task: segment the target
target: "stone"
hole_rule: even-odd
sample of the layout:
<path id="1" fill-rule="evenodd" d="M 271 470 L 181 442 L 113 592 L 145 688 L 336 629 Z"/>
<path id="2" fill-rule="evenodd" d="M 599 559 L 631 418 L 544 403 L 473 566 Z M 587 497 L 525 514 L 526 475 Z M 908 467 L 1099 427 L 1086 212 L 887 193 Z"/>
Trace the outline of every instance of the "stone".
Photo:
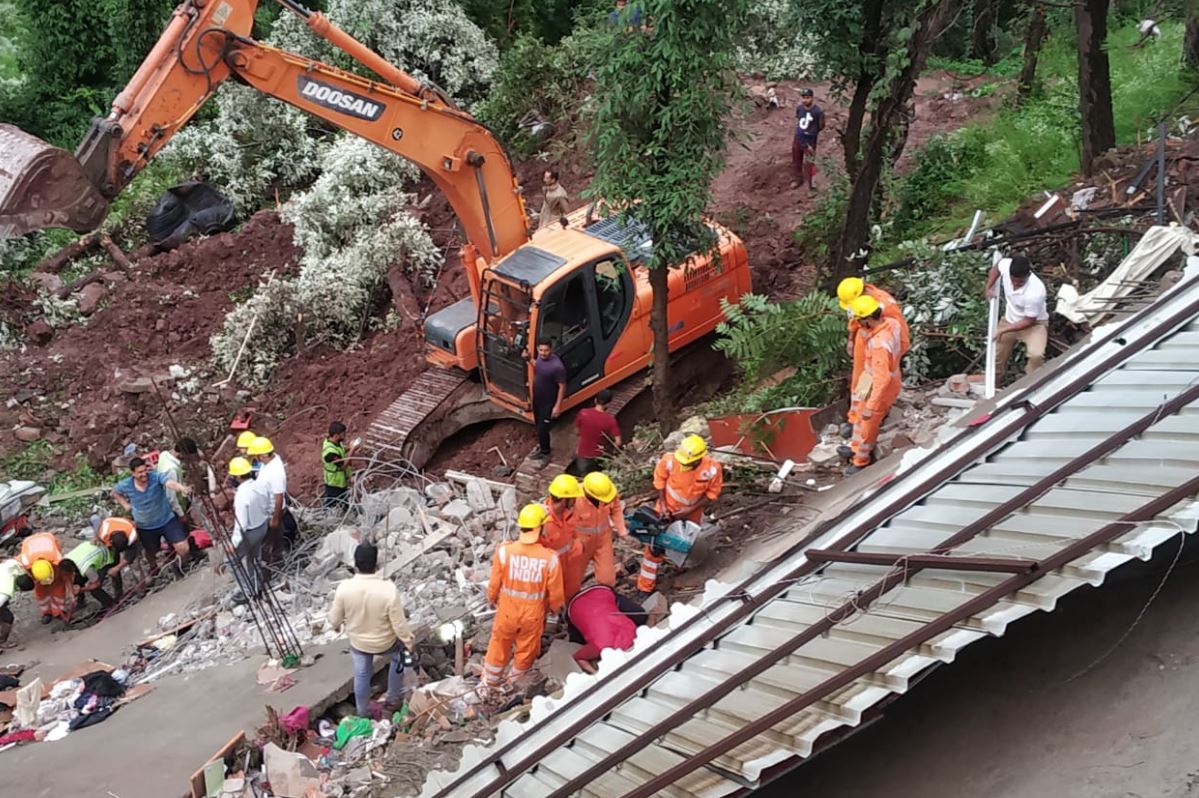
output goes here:
<path id="1" fill-rule="evenodd" d="M 179 380 L 185 379 L 191 375 L 191 370 L 178 364 L 172 364 L 168 370 L 169 375 L 172 379 Z"/>
<path id="2" fill-rule="evenodd" d="M 43 320 L 39 319 L 34 321 L 25 328 L 25 334 L 28 339 L 37 345 L 45 345 L 53 338 L 54 330 Z"/>
<path id="3" fill-rule="evenodd" d="M 63 287 L 63 280 L 56 274 L 45 272 L 34 272 L 29 275 L 29 281 L 34 284 L 45 293 L 54 293 Z"/>
<path id="4" fill-rule="evenodd" d="M 495 500 L 488 485 L 484 480 L 476 478 L 469 480 L 466 484 L 466 501 L 474 513 L 483 513 L 496 507 Z"/>
<path id="5" fill-rule="evenodd" d="M 965 394 L 969 392 L 970 387 L 969 378 L 967 374 L 962 373 L 953 375 L 946 380 L 945 386 L 952 394 Z"/>
<path id="6" fill-rule="evenodd" d="M 455 499 L 439 509 L 439 515 L 443 518 L 447 520 L 462 524 L 471 516 L 473 512 L 469 504 L 464 501 L 459 499 Z"/>
<path id="7" fill-rule="evenodd" d="M 515 517 L 517 513 L 517 495 L 515 487 L 511 487 L 504 490 L 501 494 L 498 501 L 497 506 L 506 516 Z"/>
<path id="8" fill-rule="evenodd" d="M 413 511 L 405 506 L 398 506 L 391 509 L 388 513 L 384 521 L 385 528 L 392 532 L 405 529 L 412 527 L 415 521 Z"/>
<path id="9" fill-rule="evenodd" d="M 99 308 L 100 302 L 103 301 L 108 294 L 108 289 L 99 283 L 90 283 L 81 290 L 79 302 L 79 309 L 83 316 L 89 316 L 95 313 Z"/>
<path id="10" fill-rule="evenodd" d="M 354 562 L 354 552 L 359 542 L 361 536 L 358 528 L 343 525 L 337 527 L 323 538 L 315 559 L 323 561 L 330 557 L 334 557 L 346 566 L 352 566 Z"/>
<path id="11" fill-rule="evenodd" d="M 23 442 L 30 443 L 39 440 L 42 436 L 41 428 L 26 426 L 21 426 L 14 429 L 14 435 L 16 439 Z"/>
<path id="12" fill-rule="evenodd" d="M 931 404 L 935 406 L 941 407 L 961 409 L 969 409 L 974 407 L 975 401 L 970 399 L 938 396 L 931 399 Z"/>
<path id="13" fill-rule="evenodd" d="M 837 445 L 832 443 L 821 443 L 812 449 L 807 458 L 810 463 L 815 466 L 834 466 L 840 463 L 841 458 L 837 451 Z"/>
<path id="14" fill-rule="evenodd" d="M 665 596 L 659 592 L 655 592 L 646 598 L 641 604 L 648 616 L 648 625 L 655 626 L 669 614 L 669 602 Z"/>
<path id="15" fill-rule="evenodd" d="M 153 380 L 149 377 L 127 377 L 117 383 L 117 389 L 123 393 L 135 394 L 150 393 L 153 389 Z"/>
<path id="16" fill-rule="evenodd" d="M 166 319 L 161 317 L 156 320 L 155 325 L 155 331 L 161 332 L 166 330 Z"/>
<path id="17" fill-rule="evenodd" d="M 425 495 L 437 505 L 443 505 L 452 500 L 454 496 L 453 488 L 447 483 L 442 482 L 440 483 L 432 483 L 425 487 Z"/>
<path id="18" fill-rule="evenodd" d="M 272 743 L 267 743 L 263 749 L 264 765 L 272 794 L 281 798 L 302 798 L 311 791 L 319 793 L 321 782 L 320 773 L 315 764 L 305 755 L 286 751 Z"/>

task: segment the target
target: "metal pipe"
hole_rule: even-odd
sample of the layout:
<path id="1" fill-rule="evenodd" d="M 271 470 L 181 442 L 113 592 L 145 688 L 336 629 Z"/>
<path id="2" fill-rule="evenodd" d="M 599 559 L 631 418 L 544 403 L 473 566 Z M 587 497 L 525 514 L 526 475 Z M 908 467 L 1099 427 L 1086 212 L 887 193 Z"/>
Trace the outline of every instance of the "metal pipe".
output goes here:
<path id="1" fill-rule="evenodd" d="M 1165 159 L 1166 127 L 1164 121 L 1159 121 L 1158 126 L 1158 142 L 1156 158 L 1157 167 L 1156 202 L 1157 224 L 1162 226 L 1166 224 L 1165 181 Z"/>
<path id="2" fill-rule="evenodd" d="M 628 793 L 622 798 L 648 798 L 667 786 L 840 689 L 888 664 L 906 651 L 924 643 L 1040 578 L 1042 571 L 1051 571 L 1064 566 L 1098 546 L 1132 530 L 1140 523 L 1150 520 L 1199 491 L 1199 474 L 1183 484 L 1148 502 L 1122 518 L 1067 546 L 1041 562 L 1039 571 L 1014 575 L 926 625 L 890 644 L 855 665 L 840 672 L 697 754 L 690 755 L 681 762 Z M 873 588 L 855 599 L 857 607 L 871 602 L 888 589 L 901 575 L 882 580 Z M 564 788 L 554 792 L 553 796 L 565 795 Z M 844 605 L 854 611 L 855 604 Z"/>
<path id="3" fill-rule="evenodd" d="M 805 644 L 821 636 L 883 594 L 924 568 L 907 560 L 907 567 L 889 574 L 869 589 L 857 595 L 780 646 L 681 708 L 577 776 L 551 794 L 551 798 L 561 798 L 577 788 L 588 783 L 643 747 L 645 741 L 660 737 L 757 676 Z M 955 533 L 923 556 L 944 555 L 1039 499 L 1067 478 L 1106 456 L 1166 417 L 1199 399 L 1199 382 L 1179 395 L 1146 413 L 1136 421 L 1016 494 Z M 1034 581 L 1051 569 L 1039 560 L 1036 567 L 1020 573 L 1016 578 Z M 638 796 L 651 794 L 637 791 Z M 1192 482 L 1199 484 L 1199 475 Z M 822 563 L 818 557 L 814 564 Z"/>
<path id="4" fill-rule="evenodd" d="M 976 459 L 1052 410 L 1125 359 L 1147 347 L 1165 332 L 1199 315 L 1199 298 L 1194 298 L 1154 325 L 1136 340 L 1128 343 L 1062 387 L 1038 405 L 1023 405 L 1027 412 L 1005 425 L 974 426 L 963 429 L 945 448 L 950 448 L 970 438 L 978 439 L 972 446 L 945 466 L 918 480 L 922 469 L 916 468 L 899 475 L 889 483 L 894 499 L 880 502 L 878 494 L 861 500 L 844 511 L 844 516 L 856 512 L 869 501 L 877 505 L 877 509 L 847 532 L 834 548 L 846 550 L 892 515 L 913 503 L 912 495 L 923 495 L 942 484 Z M 482 769 L 495 765 L 501 774 L 468 794 L 474 796 L 489 796 L 498 792 L 555 749 L 674 667 L 674 662 L 665 662 L 645 669 L 632 683 L 610 693 L 600 704 L 513 764 L 505 766 L 500 760 L 516 742 L 496 749 L 436 794 L 440 798 L 463 798 L 456 790 L 474 779 Z M 805 560 L 796 567 L 780 576 L 774 587 L 744 601 L 722 623 L 715 623 L 678 652 L 680 658 L 695 653 L 785 589 L 787 582 L 813 572 L 819 565 Z M 835 519 L 820 524 L 780 556 L 780 560 L 791 558 L 817 540 L 836 524 Z M 1140 312 L 1125 322 L 1104 341 L 1124 341 L 1126 332 L 1142 321 Z M 1058 376 L 1046 371 L 1024 390 L 1029 395 L 1046 386 Z M 706 613 L 698 613 L 673 631 L 677 635 L 710 618 Z M 744 595 L 758 577 L 746 577 L 729 595 Z M 647 656 L 670 644 L 668 635 L 658 640 L 645 652 Z M 1009 405 L 998 412 L 1011 410 L 1018 405 Z M 1164 298 L 1166 304 L 1180 294 Z"/>
<path id="5" fill-rule="evenodd" d="M 824 563 L 870 565 L 890 568 L 902 566 L 910 570 L 937 569 L 1005 573 L 1027 573 L 1037 568 L 1037 561 L 1032 559 L 971 556 L 954 556 L 943 554 L 898 554 L 878 552 L 840 551 L 824 549 L 808 549 L 804 555 L 813 562 Z"/>

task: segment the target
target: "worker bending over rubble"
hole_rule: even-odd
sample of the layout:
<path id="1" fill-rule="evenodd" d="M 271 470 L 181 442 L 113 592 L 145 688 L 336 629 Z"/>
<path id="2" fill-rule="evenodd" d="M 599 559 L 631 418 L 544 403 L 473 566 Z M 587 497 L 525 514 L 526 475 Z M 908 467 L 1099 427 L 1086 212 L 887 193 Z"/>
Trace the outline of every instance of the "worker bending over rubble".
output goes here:
<path id="1" fill-rule="evenodd" d="M 15 559 L 8 559 L 0 563 L 0 648 L 7 647 L 12 628 L 15 622 L 15 618 L 10 605 L 17 591 L 29 591 L 34 589 L 34 582 L 20 562 Z"/>
<path id="2" fill-rule="evenodd" d="M 103 583 L 109 572 L 117 564 L 117 559 L 107 547 L 92 541 L 83 541 L 67 553 L 61 565 L 73 579 L 80 607 L 86 603 L 86 598 L 90 593 L 104 610 L 114 606 L 115 601 L 103 587 Z"/>
<path id="3" fill-rule="evenodd" d="M 578 500 L 583 497 L 583 489 L 576 478 L 567 474 L 560 474 L 551 481 L 548 491 L 549 495 L 544 503 L 548 512 L 541 533 L 541 543 L 557 554 L 562 568 L 563 589 L 567 598 L 579 590 L 585 563 L 579 564 L 583 557 L 583 545 L 577 533 L 577 520 L 575 509 Z"/>
<path id="4" fill-rule="evenodd" d="M 140 549 L 136 527 L 129 519 L 114 516 L 103 519 L 96 533 L 96 542 L 111 552 L 114 562 L 107 570 L 107 575 L 111 581 L 118 599 L 123 593 L 123 572 L 137 557 Z"/>
<path id="5" fill-rule="evenodd" d="M 857 384 L 866 364 L 865 350 L 867 337 L 861 324 L 851 311 L 851 305 L 859 296 L 869 296 L 877 300 L 882 309 L 883 316 L 893 320 L 899 325 L 901 338 L 900 357 L 906 354 L 910 347 L 910 331 L 901 307 L 891 294 L 877 286 L 867 283 L 860 277 L 845 278 L 838 284 L 837 293 L 838 303 L 848 317 L 848 329 L 847 352 L 852 358 L 851 387 Z M 848 438 L 852 435 L 852 425 L 857 423 L 861 403 L 851 391 L 850 408 L 846 424 L 842 430 L 843 437 Z M 852 449 L 848 446 L 838 447 L 838 453 L 847 460 L 852 458 Z"/>
<path id="6" fill-rule="evenodd" d="M 582 496 L 575 500 L 573 511 L 575 532 L 581 546 L 581 552 L 571 562 L 572 573 L 568 581 L 571 586 L 581 586 L 588 565 L 594 561 L 595 579 L 599 584 L 615 586 L 615 565 L 613 545 L 613 532 L 622 537 L 629 537 L 624 517 L 624 508 L 615 485 L 605 473 L 591 472 L 584 477 L 582 484 Z M 574 594 L 568 591 L 567 596 Z"/>
<path id="7" fill-rule="evenodd" d="M 643 608 L 632 600 L 619 595 L 609 585 L 597 584 L 583 589 L 569 600 L 566 612 L 568 623 L 568 633 L 570 641 L 584 644 L 572 655 L 580 667 L 588 673 L 596 673 L 594 662 L 600 658 L 602 650 L 609 648 L 627 650 L 631 648 L 635 639 L 637 626 L 645 625 L 648 617 Z"/>
<path id="8" fill-rule="evenodd" d="M 707 454 L 707 444 L 701 436 L 692 434 L 685 437 L 675 452 L 664 454 L 655 467 L 653 478 L 654 487 L 658 493 L 655 509 L 663 521 L 686 520 L 701 525 L 704 509 L 721 495 L 723 484 L 723 469 L 720 463 Z M 647 544 L 636 586 L 640 593 L 648 594 L 655 591 L 659 568 L 666 558 Z"/>
<path id="9" fill-rule="evenodd" d="M 902 388 L 900 361 L 902 350 L 902 330 L 898 322 L 883 315 L 883 307 L 873 296 L 861 295 L 851 303 L 852 314 L 861 325 L 866 339 L 864 352 L 865 366 L 851 388 L 854 398 L 859 404 L 851 442 L 852 462 L 845 472 L 850 475 L 873 463 L 875 446 L 882 423 Z"/>
<path id="10" fill-rule="evenodd" d="M 514 681 L 531 668 L 539 655 L 547 611 L 558 612 L 564 605 L 563 568 L 556 553 L 540 543 L 549 514 L 542 504 L 527 504 L 518 514 L 519 540 L 500 543 L 494 551 L 487 599 L 496 612 L 489 644 L 484 661 L 483 682 L 486 689 L 500 688 L 508 663 L 513 663 L 509 679 Z"/>
<path id="11" fill-rule="evenodd" d="M 74 608 L 75 598 L 74 580 L 67 569 L 59 567 L 63 559 L 61 548 L 54 535 L 45 532 L 32 535 L 23 541 L 17 560 L 32 578 L 34 595 L 42 617 L 40 622 L 47 624 L 57 617 L 67 623 Z"/>

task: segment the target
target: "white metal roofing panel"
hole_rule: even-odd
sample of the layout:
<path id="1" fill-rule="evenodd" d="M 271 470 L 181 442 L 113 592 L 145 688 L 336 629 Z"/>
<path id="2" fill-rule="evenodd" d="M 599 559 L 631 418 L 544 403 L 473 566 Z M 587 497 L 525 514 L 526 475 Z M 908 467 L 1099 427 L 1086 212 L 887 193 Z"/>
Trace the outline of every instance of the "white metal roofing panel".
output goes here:
<path id="1" fill-rule="evenodd" d="M 1199 324 L 1189 323 L 1185 332 L 1165 336 L 1155 347 L 1141 351 L 1017 435 L 996 446 L 990 454 L 868 534 L 855 549 L 900 555 L 926 552 L 1186 388 L 1199 378 Z M 902 693 L 935 663 L 951 661 L 960 649 L 987 634 L 1002 635 L 1010 623 L 1038 610 L 1052 610 L 1061 597 L 1085 584 L 1100 584 L 1108 572 L 1182 532 L 1194 532 L 1199 514 L 1199 503 L 1192 500 L 1076 558 L 1065 567 L 1043 575 L 939 635 L 899 655 L 700 768 L 659 794 L 716 798 L 755 784 L 765 767 L 809 755 L 827 732 L 861 723 L 866 712 L 892 693 Z M 632 758 L 586 786 L 583 795 L 619 796 L 706 748 L 959 607 L 1008 577 L 1004 574 L 965 570 L 925 569 L 908 574 L 901 584 L 823 634 L 809 638 L 758 676 L 638 750 Z M 791 585 L 697 653 L 682 659 L 638 694 L 577 735 L 573 744 L 541 758 L 536 770 L 504 790 L 504 795 L 524 797 L 550 792 L 615 750 L 777 648 L 788 644 L 831 612 L 870 589 L 889 571 L 903 575 L 906 568 L 833 563 Z M 1146 434 L 1127 443 L 957 549 L 954 554 L 1044 559 L 1199 474 L 1199 416 L 1193 405 L 1177 415 L 1158 419 Z M 569 678 L 562 698 L 534 701 L 533 721 L 507 759 L 513 762 L 564 723 L 567 712 L 583 712 L 615 684 L 637 676 L 625 663 L 669 662 L 669 650 L 646 651 L 664 632 L 643 630 L 632 652 L 604 652 L 598 678 Z M 669 638 L 691 639 L 736 604 L 731 585 L 710 582 L 697 608 L 675 605 L 669 620 L 674 631 L 693 618 L 699 623 Z M 1070 359 L 1030 400 L 1049 394 L 1071 369 L 1086 369 L 1152 327 L 1152 312 L 1115 338 L 1109 336 Z M 776 585 L 788 563 L 773 563 L 741 588 L 749 597 Z M 858 506 L 814 542 L 813 548 L 827 548 L 867 510 Z M 962 444 L 953 440 L 911 470 L 930 474 Z M 467 748 L 461 766 L 466 773 L 485 750 Z M 426 796 L 451 779 L 440 773 L 426 787 Z M 498 771 L 486 767 L 470 784 L 481 784 Z M 1183 292 L 1194 300 L 1199 292 L 1192 278 Z M 501 728 L 500 738 L 512 739 L 513 731 Z"/>

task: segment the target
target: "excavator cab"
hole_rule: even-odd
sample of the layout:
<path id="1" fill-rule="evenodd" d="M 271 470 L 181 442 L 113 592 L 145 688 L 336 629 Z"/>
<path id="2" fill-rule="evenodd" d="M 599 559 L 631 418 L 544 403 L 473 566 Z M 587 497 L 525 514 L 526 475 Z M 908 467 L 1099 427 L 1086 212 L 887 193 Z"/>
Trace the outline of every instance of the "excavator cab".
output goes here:
<path id="1" fill-rule="evenodd" d="M 0 152 L 4 156 L 0 168 L 0 239 L 20 236 L 43 228 L 64 227 L 82 233 L 95 229 L 103 220 L 109 204 L 85 173 L 77 158 L 63 149 L 51 145 L 11 125 L 0 124 Z"/>

